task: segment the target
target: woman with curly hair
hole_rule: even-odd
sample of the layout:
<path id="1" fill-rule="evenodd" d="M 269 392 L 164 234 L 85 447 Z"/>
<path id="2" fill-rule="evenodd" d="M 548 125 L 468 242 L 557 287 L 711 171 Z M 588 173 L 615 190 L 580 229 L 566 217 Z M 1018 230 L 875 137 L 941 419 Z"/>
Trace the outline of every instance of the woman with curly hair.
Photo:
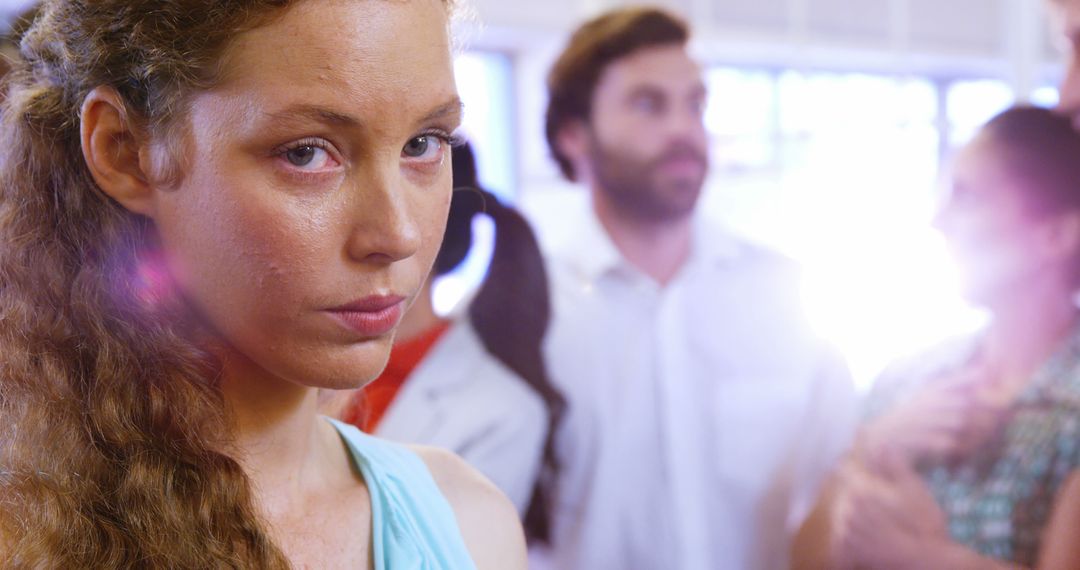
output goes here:
<path id="1" fill-rule="evenodd" d="M 379 375 L 401 315 L 419 291 L 436 255 L 451 196 L 448 140 L 460 121 L 461 106 L 452 77 L 446 0 L 57 0 L 47 2 L 21 42 L 22 59 L 6 82 L 0 164 L 0 566 L 45 568 L 523 568 L 524 545 L 512 504 L 452 454 L 385 443 L 317 414 L 317 388 L 355 388 Z"/>

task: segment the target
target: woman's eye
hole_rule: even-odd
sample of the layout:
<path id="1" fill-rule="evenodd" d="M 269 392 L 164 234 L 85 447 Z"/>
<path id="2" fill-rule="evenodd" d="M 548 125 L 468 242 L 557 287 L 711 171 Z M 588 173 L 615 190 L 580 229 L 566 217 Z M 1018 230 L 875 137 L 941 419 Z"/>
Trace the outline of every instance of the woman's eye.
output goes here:
<path id="1" fill-rule="evenodd" d="M 410 158 L 423 159 L 429 159 L 433 160 L 439 157 L 443 147 L 443 141 L 437 137 L 432 135 L 424 135 L 415 137 L 407 142 L 402 151 L 404 155 Z"/>
<path id="2" fill-rule="evenodd" d="M 643 95 L 637 97 L 632 100 L 632 105 L 634 109 L 645 114 L 654 115 L 661 113 L 664 107 L 664 103 L 659 97 Z"/>
<path id="3" fill-rule="evenodd" d="M 314 157 L 315 153 L 315 147 L 305 146 L 289 150 L 286 154 L 288 161 L 295 166 L 305 166 L 309 164 Z"/>
<path id="4" fill-rule="evenodd" d="M 283 154 L 284 159 L 292 166 L 303 170 L 312 171 L 325 169 L 333 166 L 334 161 L 329 152 L 324 149 L 314 145 L 302 145 L 286 150 Z"/>

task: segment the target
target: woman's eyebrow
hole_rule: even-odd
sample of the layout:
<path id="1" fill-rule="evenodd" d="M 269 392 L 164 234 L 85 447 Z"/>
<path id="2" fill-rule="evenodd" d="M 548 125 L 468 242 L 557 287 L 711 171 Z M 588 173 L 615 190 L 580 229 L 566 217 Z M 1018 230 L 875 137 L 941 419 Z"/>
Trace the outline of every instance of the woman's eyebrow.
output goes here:
<path id="1" fill-rule="evenodd" d="M 291 105 L 283 110 L 265 113 L 266 117 L 272 120 L 281 121 L 311 120 L 332 125 L 352 127 L 358 126 L 361 122 L 358 118 L 316 105 L 305 104 Z"/>
<path id="2" fill-rule="evenodd" d="M 427 122 L 447 117 L 453 115 L 461 115 L 463 112 L 464 104 L 460 98 L 455 95 L 447 102 L 437 107 L 420 121 Z"/>
<path id="3" fill-rule="evenodd" d="M 354 127 L 362 124 L 359 118 L 318 105 L 304 104 L 295 104 L 281 110 L 263 113 L 266 118 L 273 121 L 297 121 L 308 120 L 336 126 Z M 419 122 L 428 122 L 456 115 L 462 115 L 464 104 L 459 97 L 455 95 L 447 102 L 437 107 L 422 118 Z"/>

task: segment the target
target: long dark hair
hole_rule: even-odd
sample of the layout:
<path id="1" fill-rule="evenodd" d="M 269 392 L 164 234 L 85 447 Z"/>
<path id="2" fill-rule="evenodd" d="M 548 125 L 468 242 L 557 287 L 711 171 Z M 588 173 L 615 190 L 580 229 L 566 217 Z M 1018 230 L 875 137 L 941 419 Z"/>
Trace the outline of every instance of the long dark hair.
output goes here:
<path id="1" fill-rule="evenodd" d="M 486 214 L 493 220 L 495 228 L 495 245 L 487 274 L 468 309 L 470 322 L 488 352 L 524 380 L 544 401 L 549 416 L 541 469 L 523 522 L 530 540 L 549 542 L 552 488 L 560 468 L 554 448 L 554 437 L 566 406 L 564 397 L 550 382 L 542 353 L 542 344 L 550 320 L 550 303 L 547 275 L 537 240 L 524 216 L 479 186 L 473 152 L 468 144 L 453 149 L 454 193 L 444 240 L 433 270 L 435 275 L 446 274 L 462 263 L 472 246 L 472 221 L 477 215 Z"/>
<path id="2" fill-rule="evenodd" d="M 1007 169 L 1018 179 L 1024 181 L 1022 201 L 1036 213 L 1053 213 L 1080 209 L 1080 136 L 1075 129 L 1070 118 L 1047 109 L 1024 105 L 1010 108 L 998 114 L 981 128 L 979 136 L 988 137 L 1001 152 L 1001 157 Z"/>

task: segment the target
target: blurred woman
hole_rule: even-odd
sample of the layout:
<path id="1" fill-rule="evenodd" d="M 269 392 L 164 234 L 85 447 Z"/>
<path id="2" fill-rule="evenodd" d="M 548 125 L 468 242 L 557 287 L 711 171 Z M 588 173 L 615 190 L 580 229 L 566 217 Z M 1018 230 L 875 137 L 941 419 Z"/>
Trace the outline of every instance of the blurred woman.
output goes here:
<path id="1" fill-rule="evenodd" d="M 418 299 L 405 316 L 385 374 L 362 391 L 350 396 L 338 416 L 372 433 L 398 441 L 423 443 L 451 450 L 480 470 L 508 495 L 525 518 L 527 535 L 542 540 L 547 537 L 549 484 L 558 471 L 551 437 L 565 406 L 562 397 L 550 384 L 540 351 L 550 314 L 546 274 L 537 241 L 525 218 L 479 187 L 472 147 L 463 145 L 453 148 L 454 193 L 444 239 L 433 269 Z M 483 213 L 494 221 L 495 239 L 491 262 L 480 288 L 467 305 L 467 318 L 445 318 L 435 312 L 432 295 L 433 280 L 456 269 L 473 249 L 472 222 Z"/>
<path id="2" fill-rule="evenodd" d="M 951 193 L 937 220 L 961 270 L 966 298 L 990 312 L 990 324 L 973 339 L 944 346 L 907 365 L 895 366 L 875 384 L 856 447 L 827 487 L 793 546 L 794 568 L 998 568 L 1035 567 L 1075 568 L 1080 558 L 1071 514 L 1080 511 L 1080 321 L 1074 296 L 1080 283 L 1080 138 L 1067 119 L 1042 109 L 1018 106 L 993 118 L 958 156 L 953 166 Z"/>
<path id="3" fill-rule="evenodd" d="M 0 173 L 0 562 L 3 568 L 342 568 L 523 569 L 524 541 L 514 510 L 499 491 L 451 453 L 387 443 L 318 414 L 317 389 L 357 388 L 381 373 L 400 317 L 422 287 L 438 249 L 450 200 L 449 139 L 461 120 L 448 37 L 450 7 L 445 0 L 50 0 L 23 39 L 2 112 Z"/>

